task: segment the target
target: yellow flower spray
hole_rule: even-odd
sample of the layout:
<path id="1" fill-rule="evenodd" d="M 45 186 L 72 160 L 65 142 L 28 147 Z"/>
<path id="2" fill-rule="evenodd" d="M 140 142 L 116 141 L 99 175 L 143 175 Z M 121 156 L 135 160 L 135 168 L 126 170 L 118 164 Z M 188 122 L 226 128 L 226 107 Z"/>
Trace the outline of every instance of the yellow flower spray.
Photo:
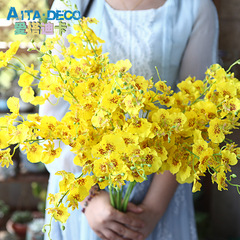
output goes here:
<path id="1" fill-rule="evenodd" d="M 92 186 L 98 184 L 102 190 L 109 185 L 111 204 L 122 211 L 126 210 L 131 192 L 136 182 L 143 182 L 150 174 L 163 172 L 167 170 L 176 175 L 178 183 L 193 183 L 193 191 L 198 191 L 201 187 L 200 178 L 208 172 L 212 175 L 212 181 L 218 183 L 218 190 L 227 189 L 227 183 L 236 186 L 239 192 L 239 185 L 230 183 L 235 174 L 228 179 L 226 174 L 231 171 L 231 166 L 238 162 L 240 148 L 234 143 L 226 139 L 226 135 L 239 126 L 240 108 L 240 83 L 230 71 L 225 71 L 220 65 L 214 64 L 207 70 L 205 79 L 202 81 L 189 77 L 178 85 L 180 91 L 175 93 L 160 79 L 155 85 L 151 79 L 147 80 L 140 76 L 131 75 L 128 71 L 131 66 L 130 60 L 122 60 L 115 63 L 109 63 L 108 54 L 102 54 L 101 47 L 102 40 L 88 27 L 88 23 L 97 23 L 95 19 L 85 18 L 75 27 L 77 31 L 76 36 L 68 35 L 69 47 L 64 47 L 63 40 L 58 37 L 48 38 L 39 50 L 34 44 L 32 50 L 38 51 L 42 56 L 39 76 L 33 65 L 18 67 L 23 72 L 19 79 L 19 84 L 22 88 L 21 97 L 23 101 L 36 105 L 40 105 L 50 100 L 49 96 L 54 95 L 57 99 L 62 98 L 70 104 L 69 110 L 60 121 L 50 116 L 40 116 L 36 114 L 29 114 L 26 119 L 19 112 L 19 99 L 13 97 L 8 100 L 8 105 L 10 113 L 0 119 L 0 165 L 8 167 L 12 162 L 9 147 L 13 144 L 15 149 L 21 145 L 27 154 L 28 160 L 35 163 L 40 162 L 47 164 L 57 160 L 61 155 L 60 141 L 71 147 L 71 151 L 75 154 L 74 163 L 82 167 L 82 175 L 78 177 L 64 171 L 56 172 L 64 178 L 60 183 L 60 192 L 54 195 L 50 194 L 48 199 L 54 207 L 48 209 L 48 213 L 56 220 L 64 224 L 69 216 L 68 208 L 77 209 L 80 202 L 87 197 Z M 0 67 L 17 68 L 10 62 L 17 50 L 19 43 L 12 44 L 9 50 L 5 53 L 0 52 Z M 43 91 L 48 91 L 43 96 L 35 96 L 33 91 L 34 79 L 38 81 L 38 88 Z M 63 58 L 51 54 L 57 44 L 60 48 Z M 130 182 L 126 194 L 122 197 L 122 186 Z M 157 108 L 158 104 L 165 105 L 166 109 Z M 226 145 L 220 146 L 224 141 Z"/>

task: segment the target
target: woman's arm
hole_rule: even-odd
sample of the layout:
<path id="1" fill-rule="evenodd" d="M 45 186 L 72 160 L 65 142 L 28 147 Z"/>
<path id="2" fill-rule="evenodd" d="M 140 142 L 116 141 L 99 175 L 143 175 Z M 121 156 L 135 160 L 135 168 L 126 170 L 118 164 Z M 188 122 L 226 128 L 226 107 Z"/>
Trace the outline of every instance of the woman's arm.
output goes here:
<path id="1" fill-rule="evenodd" d="M 218 19 L 217 12 L 212 0 L 203 0 L 194 2 L 201 2 L 196 6 L 195 4 L 196 19 L 194 24 L 193 29 L 184 53 L 181 64 L 179 78 L 180 81 L 186 79 L 190 75 L 202 80 L 204 79 L 204 74 L 208 67 L 218 61 L 218 33 L 219 29 L 218 24 Z"/>

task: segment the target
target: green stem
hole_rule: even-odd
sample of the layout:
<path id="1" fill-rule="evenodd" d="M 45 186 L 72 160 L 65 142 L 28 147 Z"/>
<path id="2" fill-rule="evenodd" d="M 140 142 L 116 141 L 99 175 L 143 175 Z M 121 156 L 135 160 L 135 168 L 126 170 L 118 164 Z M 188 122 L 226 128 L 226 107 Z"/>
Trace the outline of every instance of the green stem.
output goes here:
<path id="1" fill-rule="evenodd" d="M 36 76 L 21 68 L 15 66 L 14 64 L 9 63 L 7 64 L 13 68 L 11 69 L 19 70 L 20 70 L 30 75 L 39 80 L 40 80 L 40 78 Z M 8 68 L 10 69 L 12 68 Z"/>
<path id="2" fill-rule="evenodd" d="M 240 189 L 239 191 L 240 185 L 231 183 L 230 180 L 226 179 L 227 183 L 232 186 L 237 188 L 237 191 L 240 196 Z"/>
<path id="3" fill-rule="evenodd" d="M 226 70 L 227 74 L 231 69 L 232 67 L 238 64 L 240 64 L 240 59 L 236 61 L 228 68 L 227 72 Z"/>
<path id="4" fill-rule="evenodd" d="M 118 189 L 116 189 L 116 207 L 119 211 L 121 207 L 121 201 L 120 194 L 120 190 Z"/>
<path id="5" fill-rule="evenodd" d="M 113 194 L 113 188 L 111 183 L 109 186 L 109 192 L 111 205 L 115 208 L 116 208 Z"/>
<path id="6" fill-rule="evenodd" d="M 131 193 L 133 189 L 136 184 L 136 181 L 132 181 L 134 182 L 130 182 L 129 184 L 123 200 L 122 207 L 122 211 L 125 212 L 126 212 L 127 207 Z"/>

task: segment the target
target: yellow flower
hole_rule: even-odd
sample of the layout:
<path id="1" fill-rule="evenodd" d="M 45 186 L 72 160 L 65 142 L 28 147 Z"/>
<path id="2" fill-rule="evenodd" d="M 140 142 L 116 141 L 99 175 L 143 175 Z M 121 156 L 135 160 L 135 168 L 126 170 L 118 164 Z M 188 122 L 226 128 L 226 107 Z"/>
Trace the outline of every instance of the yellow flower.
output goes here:
<path id="1" fill-rule="evenodd" d="M 107 176 L 107 178 L 110 174 L 109 167 L 109 160 L 106 158 L 100 158 L 94 161 L 94 167 L 93 172 L 95 176 L 99 177 L 103 177 Z"/>
<path id="2" fill-rule="evenodd" d="M 138 91 L 141 91 L 141 89 L 143 94 L 146 93 L 147 90 L 152 84 L 151 80 L 147 81 L 143 76 L 138 76 L 133 80 L 133 84 Z"/>
<path id="3" fill-rule="evenodd" d="M 118 107 L 122 98 L 122 96 L 117 94 L 117 93 L 115 90 L 112 94 L 111 91 L 112 86 L 110 85 L 108 85 L 104 90 L 103 95 L 100 106 L 101 106 L 108 111 L 113 112 L 114 112 L 117 107 Z"/>
<path id="4" fill-rule="evenodd" d="M 184 108 L 188 105 L 188 101 L 189 101 L 186 97 L 182 92 L 177 92 L 179 93 L 174 93 L 173 95 L 174 101 L 174 105 L 173 103 L 172 107 L 182 108 L 180 109 L 186 109 Z"/>
<path id="5" fill-rule="evenodd" d="M 66 223 L 67 220 L 70 215 L 70 213 L 68 213 L 68 208 L 63 205 L 65 204 L 61 203 L 60 206 L 52 208 L 45 209 L 48 211 L 48 214 L 52 214 L 52 215 L 56 221 L 58 221 L 62 223 Z"/>
<path id="6" fill-rule="evenodd" d="M 132 66 L 131 62 L 127 59 L 125 60 L 120 60 L 115 64 L 114 68 L 121 73 L 124 73 L 128 71 Z"/>
<path id="7" fill-rule="evenodd" d="M 194 179 L 194 184 L 193 182 L 192 192 L 196 192 L 201 190 L 201 188 L 202 184 L 195 178 Z"/>
<path id="8" fill-rule="evenodd" d="M 126 145 L 132 144 L 137 145 L 139 141 L 139 137 L 138 136 L 128 132 L 122 132 L 121 135 Z"/>
<path id="9" fill-rule="evenodd" d="M 169 165 L 169 169 L 172 174 L 176 174 L 179 170 L 182 164 L 181 162 L 182 154 L 181 150 L 176 147 L 178 146 L 174 145 L 170 150 L 169 156 L 167 160 L 167 161 Z"/>
<path id="10" fill-rule="evenodd" d="M 109 135 L 104 135 L 101 142 L 92 148 L 92 153 L 93 157 L 97 157 L 95 158 L 101 157 L 105 155 L 111 154 L 113 152 L 120 153 L 125 151 L 126 145 L 123 139 L 120 134 L 114 135 L 115 134 L 111 134 Z"/>
<path id="11" fill-rule="evenodd" d="M 185 182 L 190 183 L 194 180 L 192 179 L 194 179 L 192 175 L 191 176 L 192 170 L 192 168 L 187 164 L 183 164 L 180 168 L 179 172 L 176 175 L 176 179 L 180 184 L 187 183 Z"/>
<path id="12" fill-rule="evenodd" d="M 127 172 L 127 178 L 126 180 L 131 182 L 135 181 L 140 183 L 146 180 L 140 173 L 139 175 L 140 171 L 138 170 L 139 171 L 135 170 L 129 170 L 129 172 Z"/>
<path id="13" fill-rule="evenodd" d="M 3 149 L 9 146 L 10 136 L 8 131 L 6 130 L 0 130 L 0 149 Z"/>
<path id="14" fill-rule="evenodd" d="M 49 201 L 49 204 L 53 204 L 54 206 L 58 206 L 56 205 L 58 204 L 60 199 L 61 199 L 61 193 L 57 192 L 59 193 L 54 194 L 50 193 L 49 192 L 47 200 Z"/>
<path id="15" fill-rule="evenodd" d="M 34 66 L 35 65 L 31 64 L 31 67 L 25 67 L 25 72 L 21 74 L 18 82 L 19 86 L 23 87 L 27 87 L 31 86 L 32 82 L 33 82 L 34 78 L 33 76 L 37 76 L 38 72 L 39 72 L 38 70 L 34 70 Z"/>
<path id="16" fill-rule="evenodd" d="M 72 210 L 73 210 L 77 208 L 78 210 L 79 202 L 80 202 L 84 200 L 89 194 L 89 191 L 84 187 L 83 186 L 80 190 L 78 187 L 72 187 L 69 192 L 67 196 L 67 200 L 69 201 L 68 206 L 69 209 L 71 206 Z"/>
<path id="17" fill-rule="evenodd" d="M 18 51 L 20 45 L 20 41 L 16 41 L 12 43 L 11 42 L 10 48 L 6 51 L 5 56 L 5 61 L 8 62 L 12 59 L 13 55 L 16 54 L 17 50 Z"/>
<path id="18" fill-rule="evenodd" d="M 142 150 L 144 154 L 142 158 L 142 162 L 144 163 L 144 169 L 146 174 L 148 175 L 154 173 L 158 171 L 162 164 L 161 158 L 158 155 L 156 151 L 150 148 L 146 148 Z"/>
<path id="19" fill-rule="evenodd" d="M 51 38 L 47 38 L 43 45 L 41 46 L 40 51 L 42 52 L 46 52 L 53 49 L 54 47 L 54 46 L 59 39 L 60 41 L 60 36 L 56 35 L 56 36 Z"/>
<path id="20" fill-rule="evenodd" d="M 72 184 L 75 179 L 75 177 L 73 173 L 64 171 L 64 170 L 60 171 L 59 171 L 55 173 L 55 175 L 59 175 L 63 178 L 59 183 L 60 192 L 64 192 L 64 193 L 68 190 L 69 190 L 70 185 Z"/>
<path id="21" fill-rule="evenodd" d="M 199 130 L 195 130 L 194 135 L 194 143 L 192 147 L 192 151 L 195 155 L 200 156 L 202 152 L 204 152 L 208 147 L 208 143 L 202 138 L 201 131 Z"/>
<path id="22" fill-rule="evenodd" d="M 122 160 L 127 164 L 133 165 L 132 164 L 139 161 L 140 161 L 140 157 L 144 156 L 143 155 L 143 150 L 141 150 L 140 146 L 138 144 L 134 145 L 135 144 L 130 144 L 128 145 L 127 146 L 127 147 L 125 151 L 125 155 L 122 156 Z"/>
<path id="23" fill-rule="evenodd" d="M 12 55 L 16 54 L 16 53 L 18 50 L 20 45 L 20 41 L 18 41 L 20 40 L 16 41 L 12 43 L 11 43 L 10 47 L 7 51 L 7 54 L 11 54 Z"/>
<path id="24" fill-rule="evenodd" d="M 177 86 L 183 94 L 184 96 L 185 94 L 185 98 L 189 99 L 190 101 L 194 101 L 196 99 L 200 96 L 199 92 L 197 91 L 193 83 L 195 82 L 195 76 L 194 78 L 190 77 L 188 77 L 188 78 L 178 84 L 177 85 Z"/>
<path id="25" fill-rule="evenodd" d="M 156 111 L 152 111 L 154 112 L 150 113 L 150 117 L 152 121 L 158 123 L 160 127 L 164 128 L 165 127 L 169 125 L 169 112 L 165 109 L 161 109 L 161 108 Z"/>
<path id="26" fill-rule="evenodd" d="M 199 159 L 199 165 L 198 167 L 201 172 L 205 172 L 207 170 L 208 166 L 215 167 L 214 161 L 213 154 L 214 153 L 212 148 L 208 148 L 206 149 L 200 154 Z"/>
<path id="27" fill-rule="evenodd" d="M 13 165 L 12 156 L 10 154 L 10 148 L 5 149 L 7 150 L 0 150 L 0 161 L 1 167 L 2 167 L 6 166 L 8 168 L 10 163 L 12 165 Z"/>
<path id="28" fill-rule="evenodd" d="M 29 144 L 31 143 L 24 143 L 23 146 L 23 150 L 26 150 L 27 156 L 27 158 L 30 162 L 35 163 L 40 162 L 42 160 L 43 148 L 42 146 L 35 142 L 36 143 Z"/>
<path id="29" fill-rule="evenodd" d="M 193 85 L 200 94 L 202 94 L 204 92 L 205 86 L 204 82 L 201 80 L 197 80 L 193 82 Z"/>
<path id="30" fill-rule="evenodd" d="M 21 100 L 22 98 L 23 102 L 27 102 L 26 103 L 30 102 L 34 100 L 34 92 L 32 88 L 30 87 L 23 87 L 21 91 L 20 92 Z"/>
<path id="31" fill-rule="evenodd" d="M 156 141 L 155 145 L 154 146 L 155 149 L 157 153 L 161 160 L 162 161 L 163 161 L 167 160 L 168 152 L 161 142 L 160 141 Z"/>
<path id="32" fill-rule="evenodd" d="M 166 105 L 164 106 L 170 107 L 174 104 L 175 100 L 175 98 L 171 96 L 169 96 L 165 94 L 160 94 L 162 95 L 158 95 L 156 96 L 156 100 L 158 100 L 161 105 Z"/>
<path id="33" fill-rule="evenodd" d="M 138 134 L 140 141 L 143 139 L 145 139 L 151 132 L 152 123 L 148 122 L 148 120 L 146 119 L 141 118 L 136 120 L 132 119 L 130 122 L 130 124 L 126 130 L 127 131 L 133 134 Z"/>
<path id="34" fill-rule="evenodd" d="M 230 82 L 220 81 L 222 82 L 219 82 L 216 86 L 216 90 L 219 92 L 221 97 L 224 98 L 232 98 L 236 96 L 237 90 L 235 86 L 235 85 Z M 219 100 L 221 100 L 220 98 Z"/>
<path id="35" fill-rule="evenodd" d="M 171 87 L 167 86 L 165 82 L 161 81 L 157 81 L 159 82 L 155 83 L 154 87 L 159 91 L 163 93 L 167 92 L 170 93 L 171 89 Z"/>
<path id="36" fill-rule="evenodd" d="M 91 154 L 91 150 L 86 150 L 84 151 L 79 153 L 75 156 L 73 160 L 75 165 L 81 166 L 83 167 L 83 171 L 85 170 L 91 172 L 93 163 L 93 159 Z"/>
<path id="37" fill-rule="evenodd" d="M 100 110 L 96 112 L 94 116 L 93 116 L 91 121 L 92 121 L 93 126 L 99 128 L 104 127 L 106 124 L 108 127 L 109 121 L 108 114 L 107 112 L 103 110 Z"/>
<path id="38" fill-rule="evenodd" d="M 193 105 L 193 109 L 197 112 L 200 118 L 202 118 L 203 115 L 205 120 L 206 117 L 209 120 L 214 119 L 217 115 L 217 108 L 215 104 L 209 101 L 204 101 L 204 105 L 202 101 L 200 101 Z"/>
<path id="39" fill-rule="evenodd" d="M 120 159 L 121 155 L 117 153 L 113 153 L 110 155 L 109 162 L 109 170 L 110 170 L 112 175 L 117 175 L 123 173 L 124 173 L 124 169 L 125 165 L 121 158 Z"/>
<path id="40" fill-rule="evenodd" d="M 223 162 L 228 165 L 236 165 L 238 161 L 235 153 L 232 152 L 228 150 L 223 150 L 222 152 L 221 150 L 222 158 L 222 162 Z"/>
<path id="41" fill-rule="evenodd" d="M 193 132 L 193 129 L 197 127 L 198 121 L 198 117 L 195 111 L 187 111 L 184 113 L 187 119 L 186 123 L 185 121 L 184 130 L 184 136 L 189 137 L 187 136 L 192 136 Z"/>
<path id="42" fill-rule="evenodd" d="M 215 178 L 215 182 L 218 184 L 218 190 L 221 191 L 223 190 L 221 189 L 226 190 L 227 190 L 226 178 L 226 174 L 225 174 L 224 170 L 220 170 L 218 173 L 214 174 L 212 178 Z"/>
<path id="43" fill-rule="evenodd" d="M 9 109 L 12 113 L 17 114 L 19 113 L 20 104 L 19 103 L 19 98 L 14 97 L 10 97 L 7 102 L 7 105 Z"/>
<path id="44" fill-rule="evenodd" d="M 237 98 L 235 97 L 233 98 L 228 101 L 224 103 L 223 104 L 223 112 L 221 112 L 221 117 L 225 117 L 228 113 L 231 113 L 236 114 L 240 109 L 240 100 Z"/>
<path id="45" fill-rule="evenodd" d="M 43 137 L 41 138 L 52 140 L 50 139 L 54 139 L 58 138 L 56 136 L 58 135 L 56 130 L 59 125 L 61 125 L 56 119 L 55 117 L 51 116 L 43 116 L 41 120 L 41 123 L 39 127 L 39 136 Z"/>
<path id="46" fill-rule="evenodd" d="M 186 116 L 182 113 L 181 112 L 177 113 L 173 112 L 175 113 L 169 115 L 169 118 L 171 122 L 171 126 L 174 126 L 174 131 L 177 131 L 175 132 L 182 130 L 187 120 Z"/>
<path id="47" fill-rule="evenodd" d="M 49 92 L 48 94 L 46 94 L 43 96 L 38 96 L 34 97 L 34 98 L 31 102 L 31 104 L 36 105 L 34 106 L 39 105 L 40 105 L 44 104 L 47 99 L 49 98 L 50 94 Z"/>
<path id="48" fill-rule="evenodd" d="M 54 143 L 49 141 L 48 140 L 48 144 L 44 144 L 43 152 L 42 153 L 42 157 L 41 161 L 46 164 L 48 164 L 52 162 L 57 158 L 61 156 L 60 155 L 62 150 L 60 147 L 56 148 L 54 147 Z"/>
<path id="49" fill-rule="evenodd" d="M 27 138 L 28 140 L 30 135 L 29 133 L 30 129 L 29 128 L 25 122 L 24 122 L 21 124 L 17 125 L 17 126 L 13 132 L 11 134 L 12 137 L 9 142 L 10 144 L 23 143 Z"/>
<path id="50" fill-rule="evenodd" d="M 136 116 L 138 115 L 140 110 L 143 106 L 143 102 L 136 97 L 137 96 L 133 97 L 132 95 L 129 95 L 125 97 L 123 101 L 125 105 L 125 108 L 127 112 L 130 116 Z"/>
<path id="51" fill-rule="evenodd" d="M 211 120 L 210 121 L 208 131 L 209 138 L 213 141 L 211 142 L 217 143 L 221 143 L 225 138 L 225 136 L 223 130 L 223 125 L 224 123 L 221 119 L 215 118 Z"/>

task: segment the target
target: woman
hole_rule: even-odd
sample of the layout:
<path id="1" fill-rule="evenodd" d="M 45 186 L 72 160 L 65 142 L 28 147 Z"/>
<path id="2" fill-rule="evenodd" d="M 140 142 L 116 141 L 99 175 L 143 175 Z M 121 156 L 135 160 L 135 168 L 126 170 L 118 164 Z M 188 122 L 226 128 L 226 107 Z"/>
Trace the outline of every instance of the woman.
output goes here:
<path id="1" fill-rule="evenodd" d="M 155 82 L 158 80 L 155 68 L 156 65 L 162 79 L 175 90 L 177 82 L 191 75 L 203 80 L 206 68 L 217 61 L 217 49 L 218 27 L 216 10 L 211 0 L 120 0 L 94 0 L 87 16 L 97 18 L 100 22 L 95 26 L 91 26 L 99 37 L 105 40 L 103 47 L 103 52 L 109 52 L 111 62 L 128 58 L 132 63 L 131 73 L 142 75 L 147 79 L 153 76 Z M 151 175 L 147 181 L 136 185 L 130 199 L 127 213 L 121 213 L 111 207 L 107 191 L 102 191 L 90 201 L 84 215 L 79 211 L 74 211 L 66 224 L 66 230 L 62 232 L 59 223 L 53 223 L 52 234 L 52 240 L 93 240 L 102 239 L 113 240 L 133 239 L 162 240 L 193 240 L 197 239 L 191 190 L 191 184 L 178 185 L 173 175 L 168 171 L 163 174 Z M 71 171 L 77 174 L 82 170 L 72 163 L 73 155 L 66 146 L 62 146 L 64 152 L 59 160 L 47 166 L 50 176 L 48 191 L 54 193 L 58 191 L 59 178 L 53 174 L 59 170 Z M 46 104 L 40 108 L 40 113 L 54 116 L 59 119 L 64 115 L 68 108 L 68 104 L 62 100 L 55 106 Z M 86 8 L 90 0 L 71 0 L 72 5 L 76 4 L 82 14 Z M 65 5 L 59 0 L 55 0 L 52 9 L 66 9 Z M 69 28 L 66 35 L 73 30 Z"/>

